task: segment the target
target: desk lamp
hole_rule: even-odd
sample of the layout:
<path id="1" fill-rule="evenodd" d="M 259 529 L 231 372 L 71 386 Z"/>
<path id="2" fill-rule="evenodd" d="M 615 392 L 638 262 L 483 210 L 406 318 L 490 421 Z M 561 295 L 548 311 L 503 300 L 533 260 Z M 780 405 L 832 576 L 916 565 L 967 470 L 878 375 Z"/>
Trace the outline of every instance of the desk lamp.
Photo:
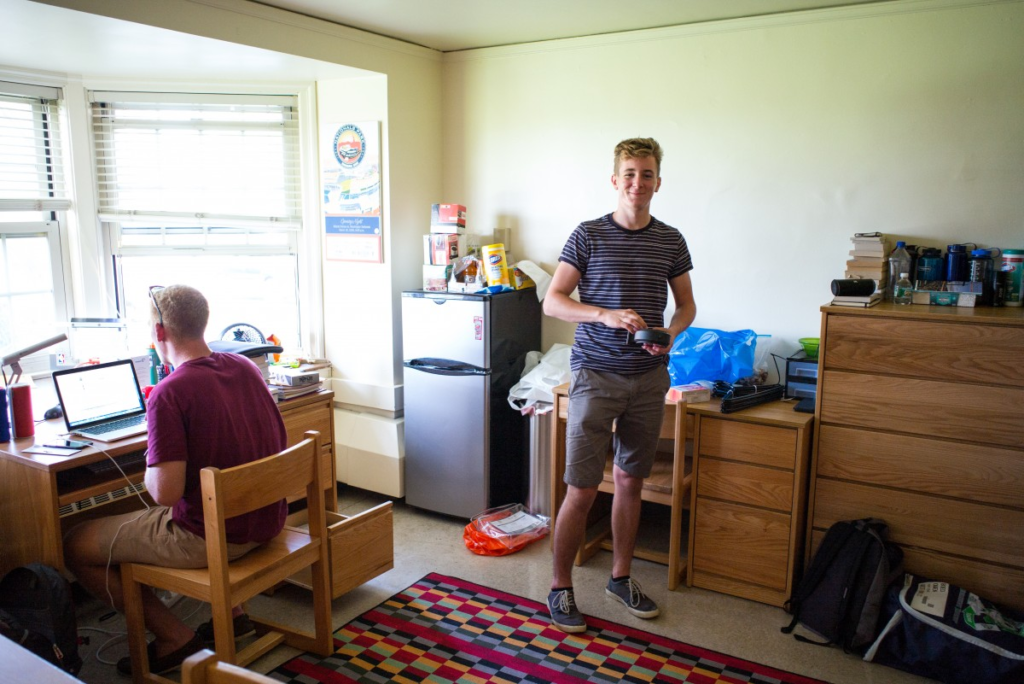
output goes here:
<path id="1" fill-rule="evenodd" d="M 6 354 L 0 359 L 0 370 L 10 366 L 13 375 L 8 380 L 6 369 L 2 371 L 5 384 L 9 386 L 17 383 L 21 376 L 22 372 L 20 361 L 25 357 L 59 343 L 68 339 L 66 334 L 62 333 L 46 340 L 42 341 L 20 350 Z"/>
<path id="2" fill-rule="evenodd" d="M 63 333 L 16 351 L 4 355 L 0 360 L 0 369 L 2 373 L 5 387 L 2 405 L 2 416 L 0 416 L 0 440 L 6 441 L 11 438 L 29 437 L 34 434 L 34 425 L 31 406 L 30 387 L 26 385 L 14 385 L 20 380 L 22 373 L 21 360 L 30 355 L 59 343 L 67 340 L 67 335 Z M 6 369 L 9 365 L 12 377 L 8 378 Z M 8 410 L 11 414 L 8 421 Z"/>

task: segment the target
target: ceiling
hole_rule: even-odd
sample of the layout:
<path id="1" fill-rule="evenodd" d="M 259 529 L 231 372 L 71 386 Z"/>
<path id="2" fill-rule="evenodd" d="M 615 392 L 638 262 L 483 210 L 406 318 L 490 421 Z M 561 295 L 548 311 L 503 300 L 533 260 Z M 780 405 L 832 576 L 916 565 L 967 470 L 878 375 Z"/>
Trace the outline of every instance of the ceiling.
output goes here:
<path id="1" fill-rule="evenodd" d="M 260 0 L 257 4 L 276 7 L 444 52 L 533 42 L 875 2 L 884 0 L 378 0 Z M 5 26 L 16 27 L 0 40 L 0 67 L 118 79 L 194 80 L 197 74 L 211 74 L 210 64 L 216 64 L 216 81 L 262 83 L 324 80 L 364 73 L 349 67 L 171 31 L 27 0 L 0 0 L 0 15 Z"/>
<path id="2" fill-rule="evenodd" d="M 261 4 L 280 8 L 445 52 L 619 32 L 874 2 L 880 0 L 447 0 L 430 2 L 422 0 L 259 0 Z"/>

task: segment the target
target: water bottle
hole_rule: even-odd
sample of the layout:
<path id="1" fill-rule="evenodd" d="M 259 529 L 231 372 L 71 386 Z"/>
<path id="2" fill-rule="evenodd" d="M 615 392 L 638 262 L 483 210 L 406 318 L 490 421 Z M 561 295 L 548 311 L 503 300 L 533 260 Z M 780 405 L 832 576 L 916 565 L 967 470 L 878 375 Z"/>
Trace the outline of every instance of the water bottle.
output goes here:
<path id="1" fill-rule="evenodd" d="M 962 282 L 967 280 L 968 276 L 968 259 L 966 245 L 960 244 L 947 245 L 946 270 L 946 274 L 945 281 Z"/>
<path id="2" fill-rule="evenodd" d="M 905 241 L 898 241 L 895 248 L 889 256 L 889 271 L 887 285 L 887 300 L 894 301 L 895 292 L 896 286 L 902 274 L 909 274 L 911 271 L 911 258 L 909 253 L 905 248 Z"/>
<path id="3" fill-rule="evenodd" d="M 895 304 L 904 305 L 911 304 L 912 300 L 912 286 L 907 272 L 901 272 L 894 288 L 894 294 L 893 301 Z"/>
<path id="4" fill-rule="evenodd" d="M 978 297 L 977 303 L 983 305 L 993 305 L 993 296 L 995 287 L 993 263 L 992 259 L 994 250 L 984 249 L 976 249 L 971 252 L 968 269 L 970 282 L 981 283 L 982 289 Z"/>
<path id="5" fill-rule="evenodd" d="M 148 351 L 150 362 L 150 385 L 156 385 L 160 379 L 159 376 L 160 369 L 162 365 L 154 344 L 151 344 Z"/>
<path id="6" fill-rule="evenodd" d="M 936 248 L 924 248 L 921 253 L 918 259 L 916 271 L 916 280 L 921 281 L 940 281 L 944 279 L 944 272 L 942 254 L 940 249 Z"/>

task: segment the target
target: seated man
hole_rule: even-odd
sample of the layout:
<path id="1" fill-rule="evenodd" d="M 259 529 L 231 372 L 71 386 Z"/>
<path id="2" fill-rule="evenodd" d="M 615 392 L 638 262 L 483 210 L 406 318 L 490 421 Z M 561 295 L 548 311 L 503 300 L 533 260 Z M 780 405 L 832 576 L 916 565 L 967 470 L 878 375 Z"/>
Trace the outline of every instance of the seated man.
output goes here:
<path id="1" fill-rule="evenodd" d="M 130 513 L 87 521 L 70 530 L 64 540 L 66 564 L 86 590 L 121 611 L 123 602 L 119 563 L 136 562 L 179 568 L 207 567 L 199 470 L 208 466 L 226 468 L 257 460 L 285 449 L 286 439 L 285 425 L 258 369 L 249 359 L 233 354 L 212 352 L 203 339 L 210 311 L 206 299 L 197 289 L 182 285 L 150 288 L 152 337 L 162 360 L 174 367 L 173 372 L 153 389 L 148 401 L 148 449 L 145 485 L 157 506 Z M 199 627 L 198 634 L 181 622 L 150 590 L 143 593 L 145 622 L 155 638 L 149 645 L 150 668 L 155 674 L 171 670 L 213 638 L 210 622 Z M 277 535 L 283 528 L 287 511 L 285 500 L 227 521 L 228 555 L 233 560 Z M 234 609 L 236 638 L 252 631 L 252 625 L 239 606 Z M 118 671 L 130 675 L 132 662 L 126 656 L 118 664 Z"/>

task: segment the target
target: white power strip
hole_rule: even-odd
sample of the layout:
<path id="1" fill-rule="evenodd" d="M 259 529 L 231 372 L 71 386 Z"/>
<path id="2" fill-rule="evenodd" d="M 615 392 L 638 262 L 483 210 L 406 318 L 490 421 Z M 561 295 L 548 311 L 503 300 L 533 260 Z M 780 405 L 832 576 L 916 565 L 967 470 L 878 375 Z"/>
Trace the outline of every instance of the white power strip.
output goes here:
<path id="1" fill-rule="evenodd" d="M 134 495 L 145 491 L 146 489 L 144 482 L 131 485 L 64 505 L 59 508 L 59 517 L 66 517 L 73 514 L 117 501 L 126 497 Z"/>

